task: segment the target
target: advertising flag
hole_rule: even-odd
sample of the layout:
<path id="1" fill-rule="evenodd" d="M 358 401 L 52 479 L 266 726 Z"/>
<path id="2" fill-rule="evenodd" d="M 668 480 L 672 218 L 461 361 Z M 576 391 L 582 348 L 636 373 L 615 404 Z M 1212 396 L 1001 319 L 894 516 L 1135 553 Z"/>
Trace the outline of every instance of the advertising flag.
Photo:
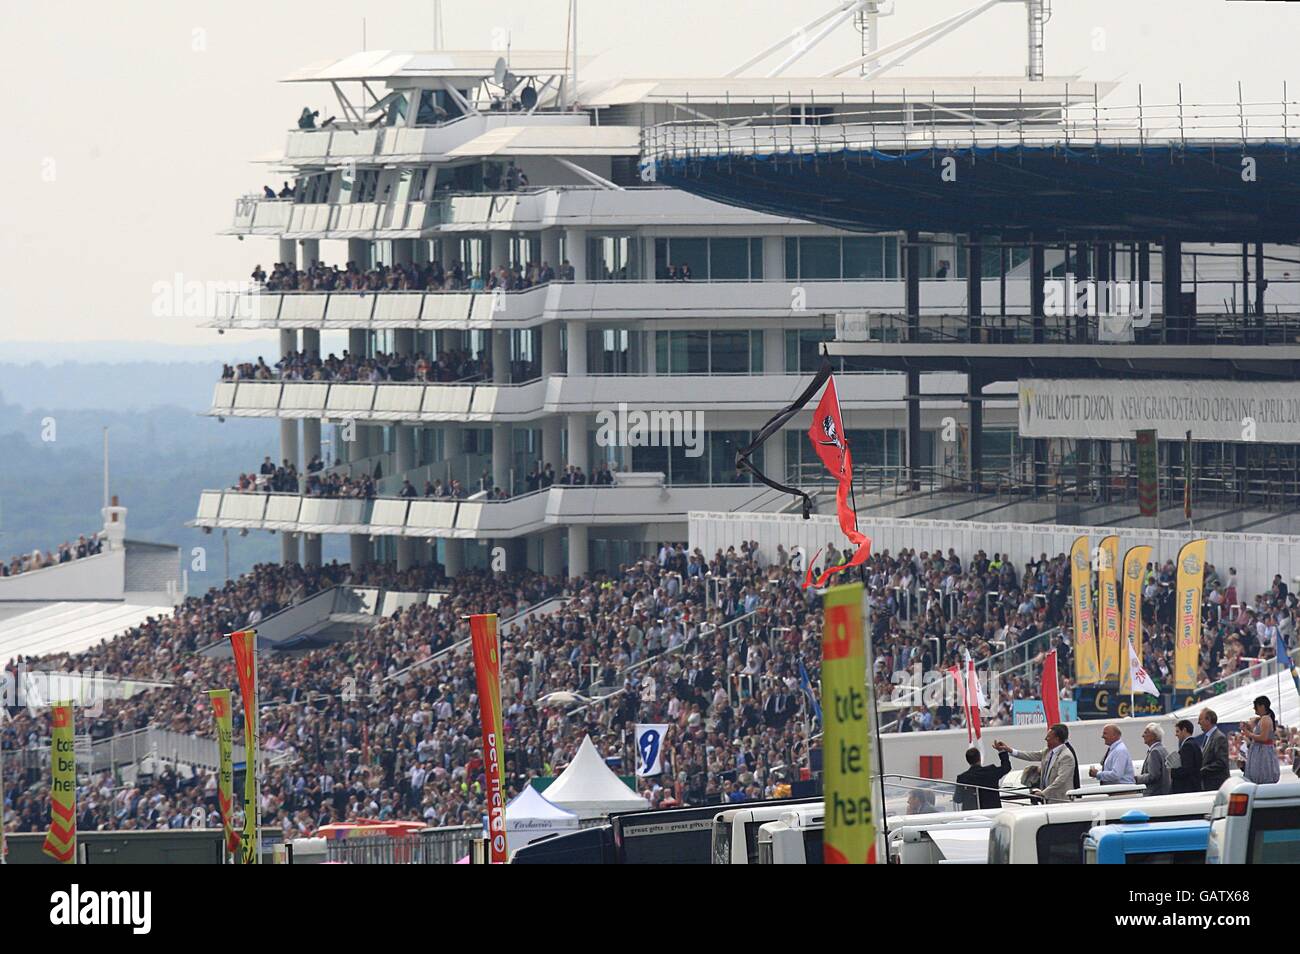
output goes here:
<path id="1" fill-rule="evenodd" d="M 1123 642 L 1133 644 L 1139 659 L 1141 658 L 1143 633 L 1141 613 L 1144 571 L 1151 558 L 1152 546 L 1139 545 L 1128 549 L 1123 559 L 1122 572 L 1121 618 L 1122 622 L 1121 637 Z M 1121 691 L 1127 694 L 1130 690 L 1129 681 L 1128 658 L 1125 654 L 1121 676 Z"/>
<path id="2" fill-rule="evenodd" d="M 1057 669 L 1057 653 L 1054 648 L 1045 654 L 1042 672 L 1042 699 L 1046 722 L 1048 726 L 1060 723 L 1060 693 Z"/>
<path id="3" fill-rule="evenodd" d="M 824 707 L 824 773 L 825 799 L 824 862 L 828 864 L 875 864 L 875 819 L 872 803 L 870 721 L 873 711 L 871 684 L 867 677 L 863 614 L 863 587 L 861 582 L 831 587 L 824 597 L 822 690 Z"/>
<path id="4" fill-rule="evenodd" d="M 1143 693 L 1158 697 L 1160 696 L 1160 692 L 1152 679 L 1141 663 L 1132 643 L 1126 645 L 1132 684 L 1130 693 Z"/>
<path id="5" fill-rule="evenodd" d="M 1159 478 L 1157 429 L 1143 429 L 1136 432 L 1138 497 L 1141 516 L 1148 517 L 1159 515 Z"/>
<path id="6" fill-rule="evenodd" d="M 500 694 L 500 658 L 496 614 L 476 614 L 469 618 L 479 704 L 488 816 L 490 863 L 505 863 L 508 859 L 505 811 L 505 793 L 503 781 L 504 736 Z"/>
<path id="7" fill-rule="evenodd" d="M 76 813 L 76 767 L 75 756 L 73 706 L 71 702 L 61 702 L 51 707 L 51 787 L 50 824 L 42 849 L 43 853 L 61 863 L 70 864 L 76 861 L 77 826 Z"/>
<path id="8" fill-rule="evenodd" d="M 239 835 L 234 829 L 233 818 L 233 778 L 231 693 L 229 689 L 207 690 L 213 710 L 214 721 L 217 734 L 219 762 L 218 777 L 218 799 L 224 835 L 225 850 L 233 857 L 238 854 L 240 842 Z"/>
<path id="9" fill-rule="evenodd" d="M 1117 575 L 1119 571 L 1119 536 L 1111 535 L 1102 539 L 1098 551 L 1098 569 L 1097 574 L 1099 623 L 1098 627 L 1100 677 L 1102 681 L 1110 681 L 1119 679 L 1121 663 L 1120 617 Z"/>
<path id="10" fill-rule="evenodd" d="M 636 775 L 642 777 L 656 776 L 663 773 L 663 754 L 668 724 L 637 724 L 635 728 L 635 739 L 637 754 L 637 762 Z"/>
<path id="11" fill-rule="evenodd" d="M 1202 607 L 1202 596 L 1205 560 L 1206 540 L 1200 539 L 1185 544 L 1180 550 L 1177 561 L 1176 598 L 1175 689 L 1179 691 L 1196 689 L 1199 665 Z"/>
<path id="12" fill-rule="evenodd" d="M 833 373 L 828 377 L 825 390 L 814 412 L 808 435 L 814 451 L 837 482 L 836 500 L 838 521 L 841 531 L 857 549 L 844 564 L 826 568 L 814 584 L 819 588 L 824 587 L 834 574 L 862 563 L 870 554 L 871 540 L 858 530 L 857 515 L 849 500 L 853 484 L 853 470 L 852 457 L 843 422 Z M 804 587 L 811 585 L 806 579 Z"/>
<path id="13" fill-rule="evenodd" d="M 243 707 L 245 753 L 244 822 L 240 837 L 240 864 L 260 864 L 260 837 L 257 774 L 258 752 L 258 723 L 256 630 L 245 630 L 230 634 L 238 684 Z"/>
<path id="14" fill-rule="evenodd" d="M 1096 638 L 1091 591 L 1091 559 L 1088 536 L 1077 537 L 1071 549 L 1071 602 L 1074 627 L 1074 649 L 1076 682 L 1082 685 L 1095 684 L 1099 679 Z"/>

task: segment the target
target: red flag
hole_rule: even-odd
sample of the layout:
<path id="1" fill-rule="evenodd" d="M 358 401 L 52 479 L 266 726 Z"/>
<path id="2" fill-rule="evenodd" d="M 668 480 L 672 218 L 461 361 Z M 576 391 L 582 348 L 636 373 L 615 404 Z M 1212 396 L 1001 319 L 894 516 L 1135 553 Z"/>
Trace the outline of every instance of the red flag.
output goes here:
<path id="1" fill-rule="evenodd" d="M 1059 692 L 1057 669 L 1057 656 L 1055 650 L 1050 650 L 1044 658 L 1042 674 L 1042 694 L 1046 721 L 1048 726 L 1060 723 Z"/>
<path id="2" fill-rule="evenodd" d="M 852 458 L 843 423 L 833 374 L 828 376 L 825 389 L 814 412 L 813 419 L 808 435 L 814 450 L 837 482 L 836 500 L 838 521 L 842 532 L 857 549 L 850 559 L 843 564 L 827 568 L 814 583 L 819 588 L 823 587 L 833 574 L 860 564 L 870 556 L 871 540 L 858 531 L 856 513 L 848 502 L 853 482 Z M 804 588 L 810 584 L 806 579 Z"/>
<path id="3" fill-rule="evenodd" d="M 974 662 L 968 654 L 966 658 L 967 671 L 966 688 L 966 697 L 968 721 L 968 740 L 973 728 L 974 739 L 980 740 L 982 732 L 982 727 L 980 713 L 980 708 L 983 701 L 977 679 Z"/>

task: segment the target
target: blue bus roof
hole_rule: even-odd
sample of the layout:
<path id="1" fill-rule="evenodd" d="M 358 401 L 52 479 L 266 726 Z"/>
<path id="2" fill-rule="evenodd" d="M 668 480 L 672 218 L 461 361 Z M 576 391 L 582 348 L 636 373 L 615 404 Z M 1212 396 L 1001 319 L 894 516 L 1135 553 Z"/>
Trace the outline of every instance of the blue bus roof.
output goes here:
<path id="1" fill-rule="evenodd" d="M 1209 820 L 1201 819 L 1175 821 L 1115 823 L 1095 826 L 1087 832 L 1086 841 L 1099 848 L 1103 842 L 1118 842 L 1125 852 L 1202 851 L 1207 847 L 1210 828 Z"/>

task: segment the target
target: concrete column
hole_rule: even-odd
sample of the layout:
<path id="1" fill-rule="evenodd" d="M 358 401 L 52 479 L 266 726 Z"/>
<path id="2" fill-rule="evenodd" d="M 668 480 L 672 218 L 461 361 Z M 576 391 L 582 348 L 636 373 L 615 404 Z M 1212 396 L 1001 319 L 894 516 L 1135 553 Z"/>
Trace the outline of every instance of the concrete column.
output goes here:
<path id="1" fill-rule="evenodd" d="M 778 482 L 785 482 L 788 476 L 787 469 L 787 451 L 784 431 L 778 431 L 762 446 L 763 460 L 762 468 L 764 472 Z"/>
<path id="2" fill-rule="evenodd" d="M 765 236 L 762 241 L 763 277 L 765 281 L 785 281 L 784 240 L 782 236 Z"/>
<path id="3" fill-rule="evenodd" d="M 392 264 L 410 265 L 414 260 L 415 250 L 414 252 L 415 239 L 396 239 L 392 241 Z"/>
<path id="4" fill-rule="evenodd" d="M 281 460 L 287 460 L 298 468 L 301 474 L 303 467 L 299 459 L 298 421 L 291 419 L 283 419 L 279 421 L 280 427 L 280 454 Z"/>
<path id="5" fill-rule="evenodd" d="M 348 350 L 352 355 L 361 356 L 365 356 L 367 348 L 368 335 L 365 329 L 349 329 L 348 334 Z"/>
<path id="6" fill-rule="evenodd" d="M 305 476 L 307 465 L 314 456 L 321 455 L 322 451 L 321 426 L 321 419 L 307 418 L 302 421 L 302 446 L 301 450 L 303 463 L 303 472 Z"/>
<path id="7" fill-rule="evenodd" d="M 560 576 L 563 572 L 563 551 L 561 531 L 557 529 L 547 531 L 542 534 L 542 562 L 541 571 L 544 576 Z"/>
<path id="8" fill-rule="evenodd" d="M 408 570 L 414 565 L 415 539 L 408 537 L 398 537 L 396 541 L 396 558 L 397 568 L 399 572 Z"/>
<path id="9" fill-rule="evenodd" d="M 560 415 L 549 415 L 541 420 L 541 456 L 543 464 L 550 463 L 557 473 L 561 472 L 563 466 L 561 432 L 564 420 Z"/>
<path id="10" fill-rule="evenodd" d="M 590 467 L 588 451 L 588 428 L 587 415 L 583 413 L 569 413 L 567 417 L 568 444 L 566 464 L 580 467 L 590 478 Z M 561 468 L 557 467 L 557 480 Z"/>
<path id="11" fill-rule="evenodd" d="M 492 380 L 494 384 L 508 384 L 510 380 L 510 332 L 503 330 L 494 330 L 489 332 L 491 339 Z"/>
<path id="12" fill-rule="evenodd" d="M 319 329 L 303 329 L 301 350 L 308 355 L 314 354 L 319 355 L 320 351 L 320 347 L 321 333 Z"/>
<path id="13" fill-rule="evenodd" d="M 318 567 L 322 565 L 322 537 L 318 534 L 303 535 L 303 564 L 310 567 Z"/>
<path id="14" fill-rule="evenodd" d="M 1162 283 L 1166 336 L 1172 331 L 1175 332 L 1172 338 L 1166 337 L 1166 343 L 1185 343 L 1182 331 L 1186 326 L 1183 320 L 1182 297 L 1181 242 L 1178 238 L 1166 236 L 1162 244 Z"/>
<path id="15" fill-rule="evenodd" d="M 281 356 L 285 356 L 291 352 L 298 350 L 298 338 L 297 331 L 292 329 L 281 329 L 279 333 L 279 343 Z"/>
<path id="16" fill-rule="evenodd" d="M 560 230 L 556 228 L 548 228 L 541 231 L 541 253 L 542 262 L 549 265 L 558 275 L 560 262 Z"/>
<path id="17" fill-rule="evenodd" d="M 286 565 L 295 564 L 300 563 L 300 558 L 298 540 L 298 535 L 291 533 L 280 533 L 281 551 L 281 562 Z"/>
<path id="18" fill-rule="evenodd" d="M 320 262 L 320 241 L 317 239 L 305 239 L 300 242 L 299 247 L 299 267 L 305 270 L 309 266 Z"/>
<path id="19" fill-rule="evenodd" d="M 494 423 L 492 429 L 492 472 L 494 485 L 504 489 L 508 492 L 512 492 L 510 476 L 510 471 L 512 460 L 512 437 L 513 429 L 511 425 L 506 423 Z"/>
<path id="20" fill-rule="evenodd" d="M 278 260 L 279 262 L 296 264 L 297 244 L 293 239 L 282 239 L 279 240 L 278 251 Z"/>
<path id="21" fill-rule="evenodd" d="M 349 534 L 349 562 L 354 572 L 369 562 L 369 540 L 367 534 Z"/>
<path id="22" fill-rule="evenodd" d="M 1046 273 L 1045 260 L 1045 249 L 1035 236 L 1031 236 L 1030 263 L 1030 310 L 1033 329 L 1033 343 L 1040 343 L 1044 342 L 1045 280 Z"/>
<path id="23" fill-rule="evenodd" d="M 347 261 L 356 263 L 363 271 L 369 268 L 370 262 L 370 243 L 364 239 L 347 239 Z"/>
<path id="24" fill-rule="evenodd" d="M 784 374 L 787 370 L 785 364 L 784 330 L 780 328 L 763 328 L 763 370 L 765 374 Z"/>
<path id="25" fill-rule="evenodd" d="M 569 377 L 579 377 L 586 376 L 588 367 L 587 349 L 586 324 L 579 321 L 570 320 L 566 322 L 567 356 L 567 373 Z"/>
<path id="26" fill-rule="evenodd" d="M 396 329 L 394 332 L 394 345 L 395 351 L 398 355 L 407 356 L 412 356 L 416 352 L 415 337 L 416 333 L 414 329 Z"/>
<path id="27" fill-rule="evenodd" d="M 585 576 L 589 569 L 589 532 L 587 526 L 571 525 L 568 529 L 568 577 L 574 577 Z"/>
<path id="28" fill-rule="evenodd" d="M 488 271 L 509 264 L 509 233 L 502 231 L 491 231 L 489 235 L 488 248 L 490 261 L 486 262 Z"/>
<path id="29" fill-rule="evenodd" d="M 907 457 L 910 490 L 920 491 L 920 472 L 924 464 L 921 458 L 920 436 L 921 430 L 920 377 L 918 371 L 908 371 L 906 375 Z M 920 330 L 920 258 L 919 233 L 910 230 L 907 234 L 904 258 L 905 264 L 905 313 L 908 319 L 908 330 L 909 340 L 916 340 Z"/>
<path id="30" fill-rule="evenodd" d="M 453 578 L 459 575 L 464 567 L 464 540 L 447 538 L 443 541 L 445 554 L 444 565 L 444 573 L 449 578 Z"/>
<path id="31" fill-rule="evenodd" d="M 981 321 L 983 308 L 982 299 L 982 248 L 977 235 L 970 235 L 966 250 L 967 289 L 969 324 L 969 341 L 976 343 L 981 340 Z"/>
<path id="32" fill-rule="evenodd" d="M 972 399 L 969 403 L 969 484 L 972 492 L 979 492 L 982 484 L 983 430 L 984 422 L 983 401 Z M 983 387 L 981 379 L 973 375 L 968 378 L 968 387 L 972 398 L 979 398 Z"/>
<path id="33" fill-rule="evenodd" d="M 407 425 L 395 425 L 396 461 L 395 465 L 397 474 L 403 474 L 415 468 L 416 464 L 416 436 L 414 427 Z"/>
<path id="34" fill-rule="evenodd" d="M 561 329 L 559 321 L 549 321 L 541 327 L 541 375 L 545 377 L 564 373 L 567 368 L 561 367 Z"/>
<path id="35" fill-rule="evenodd" d="M 584 230 L 576 229 L 565 229 L 565 254 L 575 273 L 575 282 L 580 283 L 587 281 L 587 235 Z"/>

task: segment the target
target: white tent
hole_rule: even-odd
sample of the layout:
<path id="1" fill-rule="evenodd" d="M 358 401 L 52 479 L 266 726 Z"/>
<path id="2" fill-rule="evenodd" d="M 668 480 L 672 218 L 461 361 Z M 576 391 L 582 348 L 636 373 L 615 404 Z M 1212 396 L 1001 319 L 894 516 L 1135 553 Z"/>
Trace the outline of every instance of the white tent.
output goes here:
<path id="1" fill-rule="evenodd" d="M 554 833 L 577 829 L 580 823 L 578 815 L 553 804 L 531 785 L 527 785 L 507 806 L 505 812 L 508 846 L 512 852 L 543 836 Z"/>
<path id="2" fill-rule="evenodd" d="M 574 759 L 560 776 L 546 789 L 545 797 L 551 803 L 575 813 L 583 820 L 603 817 L 615 812 L 650 808 L 648 802 L 634 792 L 606 765 L 588 735 L 583 740 Z"/>
<path id="3" fill-rule="evenodd" d="M 1269 697 L 1273 709 L 1282 725 L 1289 726 L 1300 724 L 1300 697 L 1290 673 L 1285 671 L 1279 676 L 1275 674 L 1239 686 L 1217 696 L 1201 700 L 1174 713 L 1175 718 L 1195 721 L 1201 709 L 1208 707 L 1215 712 L 1220 722 L 1229 723 L 1244 721 L 1254 715 L 1253 700 L 1260 695 Z"/>

